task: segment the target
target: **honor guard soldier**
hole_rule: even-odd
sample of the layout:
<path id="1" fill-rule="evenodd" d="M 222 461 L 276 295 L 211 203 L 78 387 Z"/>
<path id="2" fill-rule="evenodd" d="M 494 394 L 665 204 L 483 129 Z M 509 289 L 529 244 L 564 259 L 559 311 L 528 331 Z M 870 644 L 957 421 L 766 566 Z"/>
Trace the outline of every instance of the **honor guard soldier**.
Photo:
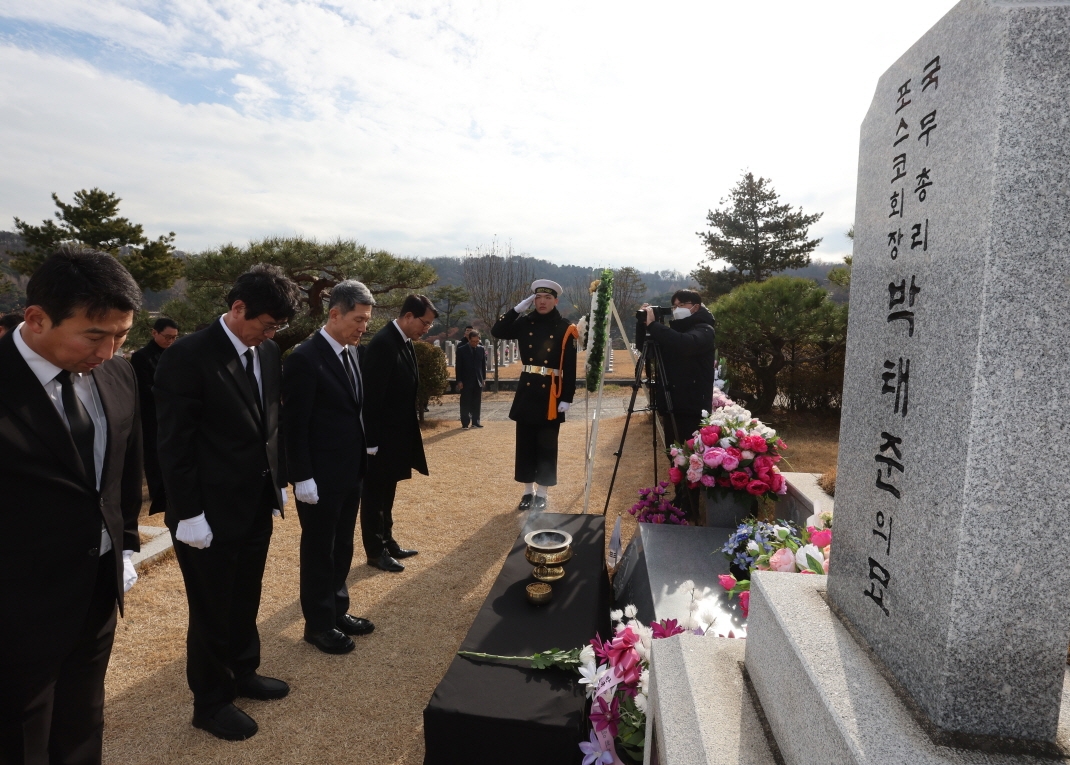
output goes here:
<path id="1" fill-rule="evenodd" d="M 559 429 L 574 397 L 576 385 L 576 357 L 578 332 L 576 326 L 561 316 L 556 307 L 561 288 L 556 282 L 542 279 L 531 283 L 532 294 L 498 319 L 490 332 L 495 338 L 517 340 L 521 357 L 524 364 L 509 416 L 516 424 L 515 480 L 525 485 L 523 496 L 517 509 L 542 511 L 546 508 L 547 488 L 557 484 L 557 461 Z M 534 304 L 535 311 L 524 314 Z"/>

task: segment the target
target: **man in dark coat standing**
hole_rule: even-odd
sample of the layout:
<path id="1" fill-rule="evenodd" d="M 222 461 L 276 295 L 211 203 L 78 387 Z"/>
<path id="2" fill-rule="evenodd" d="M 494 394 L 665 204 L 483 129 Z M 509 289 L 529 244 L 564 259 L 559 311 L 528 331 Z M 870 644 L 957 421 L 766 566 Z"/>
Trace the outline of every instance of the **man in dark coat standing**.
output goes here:
<path id="1" fill-rule="evenodd" d="M 412 343 L 428 331 L 438 314 L 431 300 L 422 295 L 408 295 L 401 308 L 399 317 L 382 328 L 368 344 L 363 360 L 365 397 L 364 421 L 369 461 L 367 477 L 364 483 L 360 516 L 363 542 L 369 565 L 388 571 L 399 572 L 405 567 L 397 561 L 417 554 L 416 550 L 402 548 L 394 538 L 392 510 L 398 481 L 410 479 L 414 469 L 427 476 L 428 471 L 419 425 L 417 394 L 419 379 L 417 360 Z"/>
<path id="2" fill-rule="evenodd" d="M 283 404 L 286 414 L 286 441 L 287 469 L 293 485 L 302 531 L 300 550 L 300 602 L 305 621 L 304 639 L 325 653 L 338 654 L 350 652 L 356 647 L 350 636 L 368 634 L 375 628 L 369 620 L 349 615 L 350 598 L 346 582 L 352 562 L 356 521 L 367 460 L 362 413 L 364 389 L 356 348 L 367 327 L 376 300 L 361 281 L 344 280 L 331 289 L 327 324 L 294 350 L 285 361 L 283 377 Z"/>
<path id="3" fill-rule="evenodd" d="M 576 342 L 578 335 L 575 325 L 562 317 L 556 308 L 561 286 L 550 280 L 537 280 L 531 284 L 532 294 L 500 318 L 491 330 L 496 339 L 516 339 L 524 365 L 509 416 L 517 423 L 516 432 L 515 481 L 524 484 L 524 492 L 517 509 L 543 511 L 547 505 L 547 488 L 557 484 L 557 460 L 559 429 L 574 397 L 576 385 Z M 533 304 L 536 310 L 524 315 Z"/>
<path id="4" fill-rule="evenodd" d="M 704 412 L 711 410 L 717 360 L 714 318 L 702 303 L 701 295 L 693 290 L 679 290 L 672 296 L 673 318 L 667 326 L 655 321 L 652 310 L 646 303 L 640 308 L 646 312 L 646 336 L 659 345 L 664 366 L 662 383 L 656 391 L 658 409 L 666 442 L 685 441 L 698 429 Z M 675 503 L 685 511 L 692 525 L 705 525 L 705 503 L 700 490 L 691 490 L 682 484 L 675 486 Z M 670 417 L 665 395 L 666 386 L 671 397 L 673 411 Z"/>
<path id="5" fill-rule="evenodd" d="M 467 336 L 468 342 L 457 349 L 456 364 L 455 368 L 458 388 L 460 395 L 460 416 L 462 428 L 468 428 L 470 423 L 474 428 L 482 428 L 480 421 L 482 390 L 485 384 L 486 350 L 480 345 L 480 333 L 473 329 Z"/>
<path id="6" fill-rule="evenodd" d="M 157 453 L 157 426 L 155 402 L 153 391 L 154 378 L 160 356 L 178 337 L 179 327 L 173 319 L 161 317 L 154 322 L 149 343 L 131 355 L 130 362 L 137 376 L 143 438 L 144 462 L 145 477 L 151 500 L 149 515 L 163 512 L 166 508 L 166 496 Z"/>
<path id="7" fill-rule="evenodd" d="M 225 740 L 243 740 L 257 733 L 257 723 L 232 703 L 236 697 L 277 700 L 289 692 L 286 682 L 258 675 L 260 644 L 256 623 L 263 575 L 272 529 L 272 511 L 285 505 L 285 472 L 280 453 L 281 351 L 271 338 L 295 315 L 300 290 L 277 267 L 260 263 L 238 278 L 227 297 L 228 312 L 202 330 L 178 340 L 160 359 L 154 384 L 159 430 L 159 455 L 169 502 L 164 518 L 173 536 L 176 557 L 184 579 L 189 611 L 187 639 L 187 679 L 194 696 L 193 725 Z"/>
<path id="8" fill-rule="evenodd" d="M 67 765 L 97 765 L 101 762 L 105 679 L 116 627 L 116 604 L 122 609 L 123 595 L 137 579 L 130 556 L 139 549 L 137 522 L 142 496 L 141 433 L 135 372 L 116 352 L 125 340 L 141 302 L 141 290 L 118 260 L 103 252 L 62 246 L 47 258 L 28 281 L 25 321 L 0 340 L 0 516 L 6 541 L 0 557 L 0 679 L 0 763 L 63 763 Z"/>

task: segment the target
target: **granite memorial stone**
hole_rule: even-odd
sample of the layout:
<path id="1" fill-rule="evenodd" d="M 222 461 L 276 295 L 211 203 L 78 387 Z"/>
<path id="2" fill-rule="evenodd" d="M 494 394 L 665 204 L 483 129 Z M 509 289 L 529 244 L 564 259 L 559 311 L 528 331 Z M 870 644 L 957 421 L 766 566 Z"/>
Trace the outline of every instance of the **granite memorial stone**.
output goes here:
<path id="1" fill-rule="evenodd" d="M 1006 751 L 1041 751 L 1055 746 L 1070 627 L 1070 570 L 1063 553 L 1070 539 L 1066 478 L 1070 455 L 1070 139 L 1070 1 L 962 0 L 882 76 L 861 130 L 849 325 L 836 500 L 835 542 L 828 581 L 829 604 L 875 654 L 938 743 Z"/>

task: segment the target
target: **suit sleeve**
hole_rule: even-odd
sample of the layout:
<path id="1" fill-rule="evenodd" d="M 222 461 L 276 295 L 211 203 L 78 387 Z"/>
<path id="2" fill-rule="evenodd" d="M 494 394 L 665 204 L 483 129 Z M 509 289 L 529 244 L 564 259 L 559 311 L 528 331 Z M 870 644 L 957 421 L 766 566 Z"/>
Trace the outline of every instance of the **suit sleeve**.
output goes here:
<path id="1" fill-rule="evenodd" d="M 138 352 L 132 355 L 130 362 L 135 374 L 137 382 L 139 399 L 143 402 L 152 397 L 153 379 L 154 371 L 145 357 L 144 353 Z"/>
<path id="2" fill-rule="evenodd" d="M 465 351 L 465 346 L 461 346 L 457 351 L 455 369 L 455 375 L 458 381 L 463 381 L 464 378 L 468 370 L 470 351 Z"/>
<path id="3" fill-rule="evenodd" d="M 313 477 L 310 443 L 311 420 L 315 404 L 317 386 L 313 367 L 303 353 L 291 353 L 284 364 L 282 382 L 282 406 L 286 414 L 285 447 L 289 480 L 296 483 Z"/>
<path id="4" fill-rule="evenodd" d="M 154 380 L 154 394 L 157 411 L 158 435 L 158 454 L 169 504 L 179 519 L 193 518 L 205 512 L 199 491 L 200 484 L 195 449 L 203 409 L 200 364 L 191 357 L 189 346 L 178 343 L 173 346 L 161 357 Z"/>
<path id="5" fill-rule="evenodd" d="M 679 332 L 660 323 L 653 323 L 647 329 L 649 335 L 657 341 L 665 350 L 678 355 L 689 356 L 711 354 L 715 352 L 715 332 L 712 326 L 705 324 L 699 324 L 686 332 Z"/>
<path id="6" fill-rule="evenodd" d="M 511 309 L 498 318 L 491 330 L 492 336 L 499 339 L 519 339 L 521 330 L 517 323 L 520 316 L 515 309 Z"/>
<path id="7" fill-rule="evenodd" d="M 140 537 L 138 531 L 138 519 L 142 507 L 143 453 L 141 418 L 141 410 L 137 376 L 131 368 L 130 381 L 133 391 L 134 414 L 124 456 L 124 464 L 120 488 L 120 506 L 123 517 L 123 550 L 140 551 Z"/>
<path id="8" fill-rule="evenodd" d="M 390 345 L 377 335 L 367 347 L 362 357 L 362 375 L 364 392 L 363 411 L 366 445 L 367 449 L 379 447 L 383 414 L 386 408 L 386 399 L 392 370 L 396 360 L 390 352 Z"/>

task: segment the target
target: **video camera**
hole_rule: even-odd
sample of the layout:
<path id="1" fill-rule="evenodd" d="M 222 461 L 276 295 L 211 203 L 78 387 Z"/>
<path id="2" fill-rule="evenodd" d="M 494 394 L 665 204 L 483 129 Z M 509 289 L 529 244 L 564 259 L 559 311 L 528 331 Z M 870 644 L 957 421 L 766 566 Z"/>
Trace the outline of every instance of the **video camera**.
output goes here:
<path id="1" fill-rule="evenodd" d="M 636 322 L 635 340 L 636 348 L 641 352 L 645 343 L 647 332 L 647 313 L 646 309 L 638 309 L 635 314 Z M 666 318 L 672 319 L 672 307 L 656 306 L 650 306 L 654 316 L 655 321 L 664 324 Z"/>

